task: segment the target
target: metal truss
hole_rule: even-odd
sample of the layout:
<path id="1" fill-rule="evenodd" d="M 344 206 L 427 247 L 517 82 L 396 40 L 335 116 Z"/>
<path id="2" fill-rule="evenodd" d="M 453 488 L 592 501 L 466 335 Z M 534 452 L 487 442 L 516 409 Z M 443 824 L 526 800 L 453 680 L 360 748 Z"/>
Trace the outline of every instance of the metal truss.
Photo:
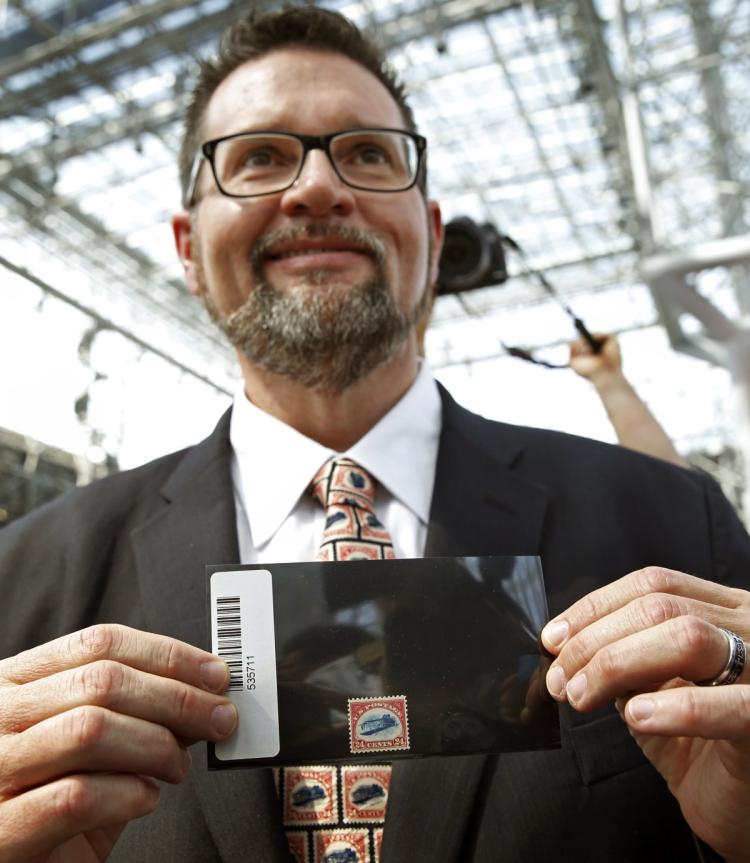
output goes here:
<path id="1" fill-rule="evenodd" d="M 696 335 L 681 328 L 681 313 L 665 293 L 646 289 L 653 262 L 666 253 L 689 257 L 691 248 L 748 234 L 747 189 L 750 182 L 750 0 L 322 0 L 376 34 L 409 89 L 418 121 L 430 140 L 431 191 L 444 205 L 446 219 L 459 214 L 492 222 L 522 245 L 532 269 L 544 271 L 562 294 L 583 309 L 597 308 L 596 297 L 632 299 L 609 328 L 649 327 L 658 315 L 677 344 L 697 346 Z M 229 388 L 231 356 L 200 310 L 179 288 L 179 275 L 152 226 L 180 201 L 174 160 L 180 133 L 179 125 L 196 59 L 210 51 L 219 32 L 247 6 L 237 0 L 154 0 L 127 5 L 98 0 L 9 0 L 0 54 L 0 257 L 101 318 L 111 321 L 223 390 Z M 440 298 L 434 315 L 431 363 L 436 366 L 488 361 L 503 354 L 499 342 L 520 330 L 529 347 L 555 344 L 570 335 L 565 322 L 546 311 L 547 296 L 511 257 L 511 280 L 463 299 Z M 721 288 L 742 315 L 750 309 L 747 271 L 735 266 Z M 39 261 L 56 258 L 77 276 L 56 281 Z M 550 323 L 523 331 L 516 321 L 531 308 Z M 491 345 L 470 338 L 478 318 L 497 333 Z M 274 0 L 255 0 L 254 8 L 278 8 Z"/>

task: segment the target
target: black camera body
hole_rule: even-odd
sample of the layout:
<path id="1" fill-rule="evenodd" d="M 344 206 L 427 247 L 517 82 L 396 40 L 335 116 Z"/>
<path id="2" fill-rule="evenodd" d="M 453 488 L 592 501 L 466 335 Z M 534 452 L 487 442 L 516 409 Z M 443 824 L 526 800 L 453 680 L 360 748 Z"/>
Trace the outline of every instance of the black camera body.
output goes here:
<path id="1" fill-rule="evenodd" d="M 491 223 L 479 225 L 467 217 L 459 217 L 446 224 L 444 242 L 439 264 L 438 287 L 438 295 L 455 294 L 478 288 L 501 284 L 508 279 L 508 275 L 503 247 L 503 237 Z"/>

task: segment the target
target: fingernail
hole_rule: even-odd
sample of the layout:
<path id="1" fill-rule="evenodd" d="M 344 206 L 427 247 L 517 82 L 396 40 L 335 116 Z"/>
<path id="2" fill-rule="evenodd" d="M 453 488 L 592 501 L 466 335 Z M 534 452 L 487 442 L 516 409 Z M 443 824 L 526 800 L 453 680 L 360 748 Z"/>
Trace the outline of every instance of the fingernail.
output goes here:
<path id="1" fill-rule="evenodd" d="M 160 796 L 160 786 L 153 778 L 144 776 L 138 776 L 139 780 L 146 786 L 149 798 L 150 798 L 150 806 L 151 804 L 154 810 L 158 804 Z"/>
<path id="2" fill-rule="evenodd" d="M 548 623 L 544 628 L 542 632 L 542 637 L 545 642 L 554 647 L 560 646 L 566 639 L 569 633 L 569 626 L 567 622 L 563 620 L 559 620 Z"/>
<path id="3" fill-rule="evenodd" d="M 201 680 L 204 686 L 210 690 L 223 690 L 226 686 L 228 678 L 228 666 L 222 661 L 213 660 L 202 664 L 200 671 Z"/>
<path id="4" fill-rule="evenodd" d="M 585 692 L 587 687 L 587 679 L 585 674 L 582 673 L 577 675 L 567 684 L 566 691 L 569 701 L 576 703 L 581 699 Z"/>
<path id="5" fill-rule="evenodd" d="M 192 764 L 192 756 L 188 749 L 182 749 L 182 762 L 183 770 L 184 774 L 187 774 Z"/>
<path id="6" fill-rule="evenodd" d="M 565 675 L 563 669 L 558 666 L 552 666 L 547 673 L 546 682 L 548 690 L 553 696 L 562 696 L 565 690 Z"/>
<path id="7" fill-rule="evenodd" d="M 234 705 L 230 703 L 220 705 L 214 708 L 211 717 L 211 726 L 216 735 L 222 737 L 226 737 L 235 729 L 237 722 L 237 711 Z"/>
<path id="8" fill-rule="evenodd" d="M 646 697 L 638 697 L 630 700 L 628 706 L 628 711 L 632 719 L 637 722 L 642 722 L 650 718 L 654 713 L 657 705 L 653 699 Z"/>

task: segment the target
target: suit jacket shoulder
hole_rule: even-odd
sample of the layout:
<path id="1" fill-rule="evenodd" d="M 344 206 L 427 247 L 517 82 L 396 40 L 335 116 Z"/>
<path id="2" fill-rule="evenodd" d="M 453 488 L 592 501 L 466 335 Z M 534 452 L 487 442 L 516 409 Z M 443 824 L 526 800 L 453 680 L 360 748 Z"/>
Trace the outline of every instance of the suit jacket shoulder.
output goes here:
<path id="1" fill-rule="evenodd" d="M 430 528 L 433 549 L 463 548 L 465 553 L 490 553 L 490 547 L 502 547 L 506 553 L 541 554 L 551 600 L 553 614 L 578 596 L 627 572 L 649 565 L 667 566 L 713 580 L 747 586 L 750 545 L 746 531 L 714 480 L 701 472 L 685 469 L 620 447 L 558 432 L 515 426 L 484 419 L 461 408 L 443 391 L 443 425 Z M 478 518 L 480 527 L 471 527 Z"/>
<path id="2" fill-rule="evenodd" d="M 15 613 L 4 616 L 0 634 L 0 657 L 99 621 L 119 621 L 152 629 L 140 610 L 144 599 L 139 576 L 139 535 L 149 536 L 149 524 L 182 522 L 189 533 L 188 519 L 196 515 L 206 524 L 215 520 L 224 522 L 213 535 L 219 537 L 222 556 L 213 560 L 237 562 L 230 468 L 227 412 L 209 437 L 197 446 L 170 454 L 136 468 L 111 475 L 88 486 L 72 490 L 0 530 L 0 585 L 8 607 Z M 185 547 L 171 550 L 181 562 L 185 556 Z M 202 569 L 192 568 L 189 577 L 202 576 Z M 200 518 L 201 505 L 209 510 L 209 517 Z M 156 568 L 150 574 L 158 581 Z M 164 548 L 165 560 L 171 551 Z M 190 582 L 186 573 L 184 587 Z"/>

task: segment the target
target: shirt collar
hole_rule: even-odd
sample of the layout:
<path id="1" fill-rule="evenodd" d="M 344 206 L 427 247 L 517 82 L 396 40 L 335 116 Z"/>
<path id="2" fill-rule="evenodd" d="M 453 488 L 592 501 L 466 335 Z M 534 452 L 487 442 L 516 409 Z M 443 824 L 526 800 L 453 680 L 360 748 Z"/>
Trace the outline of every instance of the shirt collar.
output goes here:
<path id="1" fill-rule="evenodd" d="M 235 396 L 230 426 L 230 440 L 235 461 L 235 489 L 245 507 L 256 547 L 261 547 L 273 536 L 296 505 L 317 470 L 334 452 L 258 408 L 249 401 L 240 386 Z M 390 411 L 345 454 L 367 470 L 392 494 L 412 510 L 424 523 L 428 522 L 441 422 L 441 402 L 435 382 L 424 361 L 414 383 Z"/>
<path id="2" fill-rule="evenodd" d="M 412 386 L 380 421 L 347 452 L 349 456 L 367 470 L 398 499 L 412 510 L 424 523 L 428 522 L 441 424 L 441 402 L 436 383 L 426 364 L 422 362 L 420 370 Z"/>

